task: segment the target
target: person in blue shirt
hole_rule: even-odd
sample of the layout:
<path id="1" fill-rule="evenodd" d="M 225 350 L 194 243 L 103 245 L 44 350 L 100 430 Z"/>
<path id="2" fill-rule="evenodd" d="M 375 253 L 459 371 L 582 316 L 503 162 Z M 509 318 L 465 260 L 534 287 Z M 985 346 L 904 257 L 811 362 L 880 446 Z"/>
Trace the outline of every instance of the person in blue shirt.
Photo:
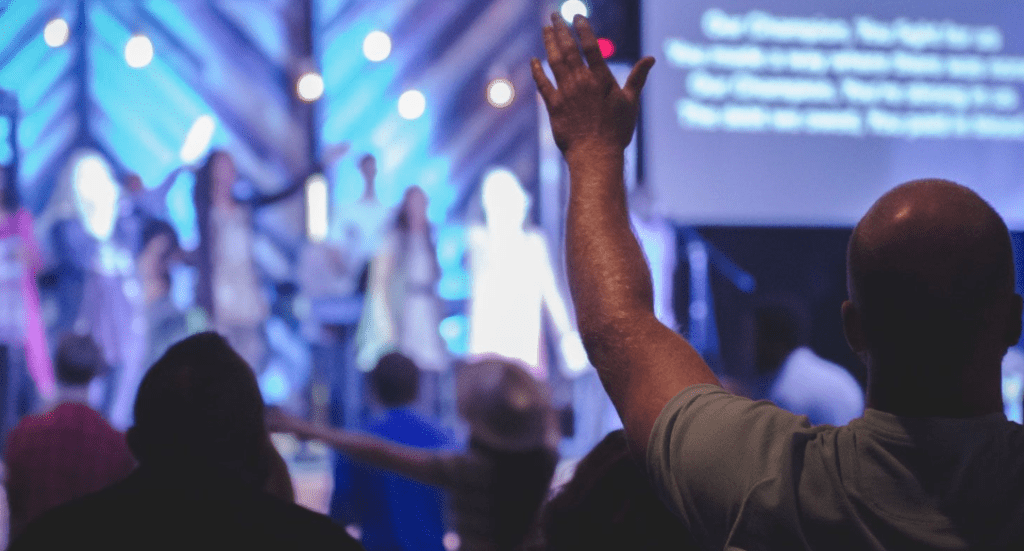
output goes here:
<path id="1" fill-rule="evenodd" d="M 421 483 L 391 471 L 356 462 L 343 455 L 338 455 L 335 464 L 335 489 L 331 502 L 330 516 L 342 525 L 359 525 L 363 544 L 368 551 L 417 550 L 443 550 L 444 522 L 443 518 L 444 500 L 442 489 Z M 369 374 L 368 381 L 370 390 L 384 409 L 383 413 L 367 425 L 366 432 L 400 444 L 427 449 L 438 449 L 448 446 L 449 440 L 437 425 L 414 411 L 410 406 L 418 398 L 420 370 L 411 359 L 396 351 L 383 356 Z"/>

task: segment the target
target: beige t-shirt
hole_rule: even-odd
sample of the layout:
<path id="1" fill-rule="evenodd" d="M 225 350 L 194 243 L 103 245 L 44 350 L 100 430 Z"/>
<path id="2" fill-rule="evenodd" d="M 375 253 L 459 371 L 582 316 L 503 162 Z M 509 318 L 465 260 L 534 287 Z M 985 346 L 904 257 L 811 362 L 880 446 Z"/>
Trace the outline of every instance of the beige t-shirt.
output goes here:
<path id="1" fill-rule="evenodd" d="M 900 417 L 870 409 L 846 426 L 810 426 L 806 418 L 789 413 L 766 401 L 754 401 L 733 395 L 713 385 L 692 385 L 673 398 L 660 413 L 649 441 L 647 464 L 654 484 L 668 505 L 683 519 L 702 548 L 737 550 L 771 549 L 874 550 L 956 549 L 1024 549 L 1024 428 L 998 414 L 966 419 Z"/>

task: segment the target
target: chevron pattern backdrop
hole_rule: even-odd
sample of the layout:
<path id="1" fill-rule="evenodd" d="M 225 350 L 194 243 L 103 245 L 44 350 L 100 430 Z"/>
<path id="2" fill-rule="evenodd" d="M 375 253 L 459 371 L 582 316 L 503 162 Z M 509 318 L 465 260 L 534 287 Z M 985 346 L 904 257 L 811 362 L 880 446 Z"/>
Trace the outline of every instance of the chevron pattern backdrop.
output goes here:
<path id="1" fill-rule="evenodd" d="M 443 229 L 479 217 L 474 198 L 483 173 L 499 165 L 515 172 L 528 190 L 537 193 L 538 140 L 536 96 L 529 72 L 528 58 L 541 53 L 540 22 L 558 3 L 545 0 L 0 0 L 0 92 L 0 139 L 17 127 L 15 150 L 0 144 L 0 162 L 17 161 L 23 202 L 45 222 L 66 213 L 68 165 L 81 148 L 98 151 L 109 161 L 116 175 L 137 172 L 146 186 L 155 186 L 182 164 L 179 152 L 193 123 L 201 116 L 213 117 L 216 129 L 210 146 L 229 150 L 246 182 L 267 193 L 321 169 L 320 153 L 338 142 L 350 142 L 353 150 L 327 173 L 335 205 L 357 198 L 362 186 L 354 161 L 364 151 L 379 156 L 378 196 L 386 204 L 396 204 L 410 184 L 424 187 L 431 199 L 429 217 L 440 226 L 439 240 L 455 233 Z M 257 211 L 255 220 L 267 253 L 256 260 L 274 289 L 293 282 L 297 250 L 305 240 L 304 207 L 300 197 Z M 186 246 L 196 241 L 190 194 L 191 176 L 186 170 L 168 196 L 170 212 Z M 325 95 L 312 105 L 296 99 L 295 79 L 309 68 L 322 72 Z M 145 68 L 131 68 L 125 61 L 125 43 L 137 32 L 150 37 L 154 58 Z M 370 62 L 362 53 L 362 41 L 371 30 L 382 30 L 392 37 L 392 54 L 382 62 Z M 517 95 L 509 107 L 498 109 L 485 100 L 487 83 L 498 76 L 512 81 Z M 397 114 L 398 96 L 413 88 L 426 96 L 425 115 L 412 121 Z M 70 31 L 67 43 L 53 48 L 43 40 L 46 23 L 58 17 L 67 21 Z M 278 355 L 294 364 L 304 363 L 300 355 L 287 353 L 288 346 L 277 346 Z"/>

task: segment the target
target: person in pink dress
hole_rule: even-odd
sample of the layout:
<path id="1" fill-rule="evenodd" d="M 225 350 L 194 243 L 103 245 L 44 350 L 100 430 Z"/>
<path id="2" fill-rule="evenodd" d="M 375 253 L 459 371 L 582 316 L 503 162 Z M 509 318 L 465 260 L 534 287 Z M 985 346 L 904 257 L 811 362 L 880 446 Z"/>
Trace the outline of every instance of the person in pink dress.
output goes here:
<path id="1" fill-rule="evenodd" d="M 19 195 L 13 171 L 10 167 L 0 165 L 0 337 L 2 384 L 0 390 L 3 394 L 0 415 L 0 439 L 4 437 L 30 405 L 26 396 L 32 396 L 21 383 L 24 379 L 22 368 L 24 364 L 39 396 L 46 402 L 54 397 L 56 388 L 52 364 L 47 346 L 36 277 L 37 272 L 42 266 L 41 254 L 34 236 L 32 215 L 19 204 Z"/>

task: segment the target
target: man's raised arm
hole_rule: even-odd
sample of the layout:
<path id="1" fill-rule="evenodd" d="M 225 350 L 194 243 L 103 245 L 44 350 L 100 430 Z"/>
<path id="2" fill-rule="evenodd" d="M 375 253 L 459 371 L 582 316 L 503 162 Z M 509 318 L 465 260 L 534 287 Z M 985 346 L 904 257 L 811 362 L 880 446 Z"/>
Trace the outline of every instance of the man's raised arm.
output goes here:
<path id="1" fill-rule="evenodd" d="M 557 14 L 552 14 L 552 26 L 543 28 L 544 43 L 556 85 L 551 84 L 537 58 L 532 60 L 532 73 L 549 112 L 554 138 L 569 165 L 570 191 L 566 236 L 568 275 L 580 331 L 589 357 L 620 416 L 634 450 L 645 455 L 650 432 L 663 406 L 688 385 L 719 382 L 700 356 L 682 337 L 655 319 L 651 278 L 641 249 L 630 227 L 624 182 L 624 150 L 632 138 L 639 109 L 639 95 L 655 59 L 648 56 L 637 63 L 621 89 L 601 55 L 595 37 L 585 17 L 577 16 L 573 23 L 580 40 L 579 48 L 570 29 Z"/>

